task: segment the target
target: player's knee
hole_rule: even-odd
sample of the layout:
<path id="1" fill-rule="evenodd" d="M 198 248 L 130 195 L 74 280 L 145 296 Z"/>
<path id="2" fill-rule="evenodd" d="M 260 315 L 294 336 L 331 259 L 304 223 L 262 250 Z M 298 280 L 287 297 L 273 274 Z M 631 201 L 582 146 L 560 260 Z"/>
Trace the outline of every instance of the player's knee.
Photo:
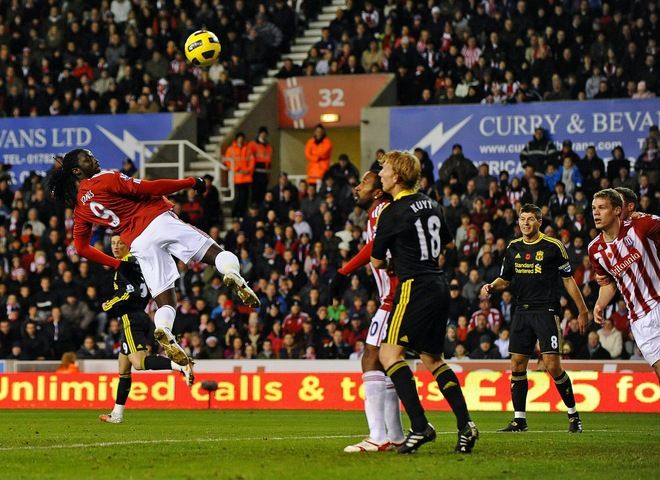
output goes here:
<path id="1" fill-rule="evenodd" d="M 363 355 L 361 361 L 362 370 L 366 372 L 367 371 L 378 370 L 382 370 L 382 366 L 379 357 L 379 348 L 367 344 Z"/>
<path id="2" fill-rule="evenodd" d="M 142 358 L 134 358 L 130 360 L 131 362 L 131 366 L 136 370 L 143 370 L 145 369 L 144 364 L 144 362 Z"/>
<path id="3" fill-rule="evenodd" d="M 517 372 L 521 372 L 526 370 L 528 361 L 526 357 L 520 358 L 516 357 L 518 356 L 513 356 L 511 359 L 511 363 L 512 371 Z"/>

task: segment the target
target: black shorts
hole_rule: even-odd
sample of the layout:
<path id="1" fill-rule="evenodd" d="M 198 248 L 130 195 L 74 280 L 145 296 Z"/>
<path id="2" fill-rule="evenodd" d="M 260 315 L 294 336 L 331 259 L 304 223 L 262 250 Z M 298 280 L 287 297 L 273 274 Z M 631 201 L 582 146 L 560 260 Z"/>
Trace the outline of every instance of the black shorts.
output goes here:
<path id="1" fill-rule="evenodd" d="M 147 350 L 148 341 L 153 335 L 153 327 L 150 319 L 143 311 L 132 311 L 123 315 L 118 318 L 121 329 L 121 353 L 128 355 L 143 350 Z"/>
<path id="2" fill-rule="evenodd" d="M 383 343 L 399 345 L 418 353 L 441 354 L 443 350 L 448 314 L 449 292 L 447 283 L 444 277 L 439 275 L 424 275 L 404 281 L 398 285 L 394 300 L 394 309 L 389 320 Z"/>
<path id="3" fill-rule="evenodd" d="M 554 312 L 532 311 L 519 310 L 514 313 L 511 325 L 509 352 L 527 356 L 531 356 L 534 352 L 536 342 L 538 339 L 541 353 L 560 353 L 561 340 L 561 336 L 559 324 L 559 318 Z"/>

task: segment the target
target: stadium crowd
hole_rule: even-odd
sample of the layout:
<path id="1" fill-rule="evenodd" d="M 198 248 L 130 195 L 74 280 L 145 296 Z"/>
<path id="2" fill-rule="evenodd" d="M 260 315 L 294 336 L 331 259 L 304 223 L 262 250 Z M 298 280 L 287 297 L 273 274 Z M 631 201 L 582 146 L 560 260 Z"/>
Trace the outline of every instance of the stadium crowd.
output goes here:
<path id="1" fill-rule="evenodd" d="M 251 283 L 263 302 L 258 311 L 251 311 L 233 299 L 215 270 L 195 263 L 179 264 L 181 278 L 176 284 L 179 302 L 174 330 L 195 358 L 360 358 L 369 323 L 378 306 L 378 293 L 369 267 L 363 268 L 350 278 L 350 286 L 340 298 L 330 298 L 328 285 L 343 262 L 362 248 L 367 214 L 353 203 L 352 190 L 360 175 L 346 155 L 326 171 L 318 187 L 303 180 L 294 186 L 284 171 L 260 201 L 253 198 L 243 218 L 230 219 L 231 226 L 224 232 L 217 191 L 209 180 L 206 194 L 200 197 L 191 189 L 172 198 L 175 212 L 188 222 L 207 231 L 221 246 L 239 255 L 242 275 Z M 573 152 L 567 140 L 558 151 L 539 129 L 521 153 L 522 177 L 510 176 L 507 171 L 490 173 L 488 164 L 477 165 L 464 156 L 458 144 L 436 172 L 423 149 L 416 150 L 424 171 L 420 189 L 441 203 L 457 245 L 440 258 L 451 288 L 450 318 L 444 354 L 447 358 L 468 359 L 506 358 L 513 300 L 509 291 L 490 301 L 478 298 L 481 286 L 497 277 L 504 250 L 510 240 L 520 235 L 515 216 L 521 204 L 531 202 L 543 207 L 543 232 L 560 239 L 566 247 L 578 283 L 589 307 L 593 307 L 597 293 L 585 247 L 596 234 L 591 217 L 590 197 L 597 189 L 609 187 L 629 187 L 639 196 L 639 212 L 657 213 L 658 195 L 654 187 L 660 161 L 656 153 L 658 127 L 651 127 L 645 148 L 633 168 L 620 147 L 615 148 L 607 165 L 590 148 L 582 159 Z M 72 210 L 58 208 L 43 189 L 41 176 L 33 175 L 13 192 L 5 175 L 0 180 L 0 357 L 18 359 L 59 359 L 64 352 L 75 351 L 80 358 L 113 358 L 119 353 L 119 323 L 102 312 L 100 304 L 112 296 L 112 272 L 78 257 L 72 243 Z M 630 335 L 626 307 L 621 300 L 613 307 L 603 327 L 591 322 L 586 337 L 578 332 L 575 307 L 565 295 L 562 299 L 563 354 L 568 358 L 639 358 Z M 108 252 L 112 231 L 98 228 L 91 243 Z"/>
<path id="2" fill-rule="evenodd" d="M 415 2 L 411 0 L 347 0 L 345 8 L 337 10 L 335 19 L 323 30 L 322 37 L 310 49 L 307 57 L 300 66 L 288 61 L 278 76 L 350 74 L 388 72 L 397 75 L 398 95 L 400 104 L 517 103 L 545 100 L 624 98 L 647 98 L 656 96 L 660 91 L 657 71 L 658 3 L 654 0 L 435 0 L 428 2 Z"/>
<path id="3" fill-rule="evenodd" d="M 660 88 L 656 72 L 657 6 L 655 1 L 439 1 L 423 3 L 347 0 L 301 67 L 286 61 L 280 76 L 388 71 L 398 74 L 400 103 L 511 102 L 576 98 L 650 97 Z M 284 0 L 269 4 L 240 0 L 218 9 L 220 2 L 134 2 L 127 0 L 72 2 L 11 0 L 0 9 L 0 115 L 23 116 L 192 110 L 206 127 L 240 98 L 239 90 L 265 73 L 276 52 L 286 52 L 295 32 L 296 14 Z M 262 298 L 262 307 L 254 313 L 235 302 L 214 271 L 193 263 L 180 266 L 179 299 L 175 329 L 194 358 L 360 358 L 368 323 L 378 306 L 377 290 L 369 268 L 359 270 L 341 299 L 329 298 L 328 285 L 343 262 L 362 246 L 367 213 L 354 206 L 351 191 L 360 175 L 347 157 L 329 168 L 318 188 L 304 181 L 294 186 L 284 171 L 263 198 L 251 198 L 246 213 L 225 232 L 217 192 L 210 182 L 203 198 L 191 190 L 173 198 L 175 212 L 240 257 L 242 273 Z M 596 235 L 590 215 L 591 194 L 607 186 L 631 188 L 639 196 L 639 211 L 655 214 L 658 207 L 658 129 L 654 126 L 639 153 L 615 148 L 607 165 L 591 147 L 581 159 L 564 138 L 561 150 L 539 129 L 521 154 L 522 177 L 491 171 L 466 159 L 459 144 L 436 172 L 424 151 L 417 151 L 425 170 L 420 189 L 443 204 L 457 246 L 441 258 L 451 289 L 451 312 L 444 354 L 448 358 L 506 358 L 512 298 L 508 291 L 488 302 L 478 299 L 479 287 L 496 276 L 508 241 L 519 235 L 515 214 L 521 203 L 533 202 L 543 207 L 545 232 L 564 242 L 588 307 L 593 307 L 597 291 L 586 254 L 587 242 Z M 35 173 L 16 189 L 3 174 L 0 184 L 0 358 L 59 359 L 64 352 L 75 351 L 79 358 L 115 358 L 119 351 L 119 323 L 102 312 L 100 304 L 112 295 L 112 272 L 78 258 L 72 243 L 73 212 L 55 206 Z M 625 305 L 618 301 L 603 328 L 591 322 L 588 336 L 578 334 L 574 307 L 565 296 L 562 303 L 566 358 L 638 358 L 629 330 Z M 223 49 L 221 62 L 204 72 L 184 62 L 180 47 L 188 33 L 203 25 L 219 34 Z M 110 231 L 97 228 L 92 243 L 109 253 Z M 321 2 L 305 1 L 304 17 L 312 19 Z M 123 173 L 134 175 L 136 169 L 127 163 Z"/>
<path id="4" fill-rule="evenodd" d="M 205 0 L 193 2 L 173 1 L 98 0 L 61 2 L 53 0 L 11 1 L 0 4 L 0 116 L 12 117 L 165 112 L 189 111 L 197 114 L 200 139 L 204 139 L 213 125 L 249 93 L 249 86 L 257 83 L 281 52 L 288 50 L 299 20 L 314 14 L 320 6 L 316 1 L 306 1 L 298 14 L 284 0 L 276 0 L 268 4 L 252 0 L 237 0 L 227 4 Z M 208 70 L 191 66 L 183 55 L 183 45 L 188 35 L 201 27 L 218 33 L 222 48 L 220 61 Z"/>

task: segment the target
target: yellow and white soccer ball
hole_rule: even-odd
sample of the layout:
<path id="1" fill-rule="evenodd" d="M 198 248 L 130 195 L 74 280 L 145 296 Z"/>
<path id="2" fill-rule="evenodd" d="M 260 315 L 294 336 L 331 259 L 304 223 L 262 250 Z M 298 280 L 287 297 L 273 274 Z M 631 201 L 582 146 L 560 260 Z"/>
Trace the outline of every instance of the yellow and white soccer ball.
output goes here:
<path id="1" fill-rule="evenodd" d="M 185 54 L 187 59 L 194 65 L 202 67 L 208 67 L 215 63 L 218 59 L 221 51 L 221 45 L 216 35 L 212 32 L 204 30 L 198 30 L 190 35 L 185 42 Z"/>

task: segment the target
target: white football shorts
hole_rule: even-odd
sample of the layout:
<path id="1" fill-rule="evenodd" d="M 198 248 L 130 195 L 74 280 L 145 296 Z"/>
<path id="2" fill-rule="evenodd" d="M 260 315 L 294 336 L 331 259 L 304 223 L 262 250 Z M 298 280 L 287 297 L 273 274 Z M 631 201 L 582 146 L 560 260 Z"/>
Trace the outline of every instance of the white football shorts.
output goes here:
<path id="1" fill-rule="evenodd" d="M 367 344 L 379 347 L 386 333 L 388 321 L 390 316 L 390 312 L 379 308 L 372 318 L 366 340 Z"/>
<path id="2" fill-rule="evenodd" d="M 631 328 L 635 341 L 646 361 L 652 366 L 660 360 L 660 303 L 647 314 L 643 317 L 631 323 Z"/>
<path id="3" fill-rule="evenodd" d="M 171 287 L 179 277 L 178 268 L 172 255 L 187 264 L 191 259 L 201 257 L 214 242 L 208 235 L 189 224 L 182 221 L 172 211 L 167 211 L 155 218 L 139 236 L 133 240 L 130 251 L 138 261 L 147 286 L 154 297 Z"/>

